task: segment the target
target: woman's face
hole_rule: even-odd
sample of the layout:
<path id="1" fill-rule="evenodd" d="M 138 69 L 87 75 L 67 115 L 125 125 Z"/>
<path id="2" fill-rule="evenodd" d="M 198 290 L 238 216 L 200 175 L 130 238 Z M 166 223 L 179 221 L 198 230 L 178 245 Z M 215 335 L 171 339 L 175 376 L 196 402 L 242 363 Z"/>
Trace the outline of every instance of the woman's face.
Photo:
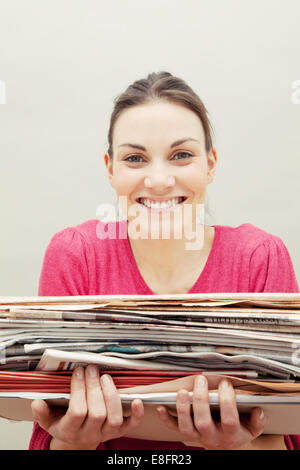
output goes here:
<path id="1" fill-rule="evenodd" d="M 135 106 L 123 111 L 116 121 L 113 134 L 113 158 L 112 162 L 105 154 L 105 161 L 108 171 L 110 183 L 120 198 L 126 200 L 128 221 L 131 206 L 136 205 L 145 216 L 155 212 L 161 217 L 165 217 L 167 212 L 172 213 L 177 206 L 190 204 L 194 209 L 199 204 L 204 204 L 207 185 L 213 181 L 217 157 L 214 150 L 207 155 L 205 147 L 205 136 L 201 121 L 195 113 L 180 105 L 163 101 L 159 101 L 150 104 Z M 183 202 L 176 198 L 184 198 Z"/>

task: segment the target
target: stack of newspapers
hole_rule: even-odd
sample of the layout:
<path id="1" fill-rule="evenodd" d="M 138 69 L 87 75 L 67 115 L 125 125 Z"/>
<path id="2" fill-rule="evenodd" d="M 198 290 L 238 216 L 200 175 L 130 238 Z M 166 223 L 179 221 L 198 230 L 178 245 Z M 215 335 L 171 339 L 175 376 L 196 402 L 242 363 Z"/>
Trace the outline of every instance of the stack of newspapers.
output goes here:
<path id="1" fill-rule="evenodd" d="M 110 373 L 121 396 L 124 406 L 139 396 L 148 405 L 163 403 L 174 409 L 178 390 L 184 388 L 189 391 L 192 401 L 193 381 L 196 374 L 210 375 L 210 402 L 213 409 L 218 407 L 218 383 L 225 375 L 234 384 L 239 411 L 247 413 L 255 406 L 262 407 L 269 418 L 265 433 L 279 433 L 300 434 L 300 294 L 271 294 L 227 293 L 221 294 L 151 295 L 145 296 L 119 295 L 53 297 L 0 297 L 0 416 L 10 419 L 31 420 L 30 402 L 35 398 L 42 398 L 58 406 L 66 406 L 69 398 L 72 369 L 80 365 L 97 364 L 101 373 Z"/>

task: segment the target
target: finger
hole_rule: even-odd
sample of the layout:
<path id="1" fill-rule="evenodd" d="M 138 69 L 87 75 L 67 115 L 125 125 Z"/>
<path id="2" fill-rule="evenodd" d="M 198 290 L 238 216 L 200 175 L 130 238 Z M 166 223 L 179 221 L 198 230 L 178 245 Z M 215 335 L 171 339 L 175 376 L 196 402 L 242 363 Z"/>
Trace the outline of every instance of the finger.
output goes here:
<path id="1" fill-rule="evenodd" d="M 120 396 L 117 390 L 112 378 L 107 374 L 101 375 L 101 385 L 107 413 L 106 417 L 105 428 L 103 431 L 107 432 L 109 427 L 115 428 L 119 428 L 123 423 L 123 411 Z"/>
<path id="2" fill-rule="evenodd" d="M 221 416 L 221 428 L 224 434 L 225 438 L 229 439 L 239 431 L 240 427 L 239 413 L 237 409 L 235 393 L 231 383 L 225 379 L 220 382 L 218 390 L 219 392 L 220 414 Z"/>
<path id="3" fill-rule="evenodd" d="M 253 439 L 257 438 L 263 431 L 265 427 L 267 420 L 266 416 L 261 408 L 254 408 L 251 412 L 250 422 L 248 428 L 253 437 Z"/>
<path id="4" fill-rule="evenodd" d="M 70 434 L 70 430 L 74 434 L 79 430 L 83 423 L 87 415 L 86 389 L 85 382 L 84 371 L 83 367 L 79 367 L 74 370 L 72 375 L 71 382 L 71 389 L 69 405 L 66 414 L 62 417 L 60 425 L 60 431 L 63 435 L 65 433 Z"/>
<path id="5" fill-rule="evenodd" d="M 191 406 L 189 393 L 185 390 L 180 390 L 177 395 L 176 404 L 177 413 L 178 421 L 178 426 L 180 433 L 190 438 L 193 436 L 197 437 L 198 433 L 195 430 L 193 422 L 191 415 Z"/>
<path id="6" fill-rule="evenodd" d="M 182 441 L 185 446 L 192 447 L 198 447 L 198 448 L 202 446 L 200 441 Z"/>
<path id="7" fill-rule="evenodd" d="M 32 401 L 31 405 L 32 413 L 34 420 L 39 423 L 39 424 L 43 429 L 47 430 L 51 423 L 50 415 L 50 411 L 49 407 L 45 401 L 40 399 L 37 399 Z"/>
<path id="8" fill-rule="evenodd" d="M 156 408 L 158 415 L 161 420 L 169 429 L 174 430 L 178 432 L 178 423 L 177 419 L 170 415 L 167 410 L 165 406 L 160 406 Z"/>
<path id="9" fill-rule="evenodd" d="M 32 401 L 31 405 L 32 413 L 34 420 L 39 423 L 39 424 L 43 429 L 48 430 L 53 423 L 57 422 L 59 418 L 61 418 L 65 413 L 66 409 L 62 407 L 50 407 L 45 401 L 40 399 L 37 399 Z"/>
<path id="10" fill-rule="evenodd" d="M 105 404 L 104 399 L 101 388 L 99 374 L 99 369 L 97 365 L 90 364 L 85 371 L 86 386 L 87 412 L 87 419 L 85 420 L 83 432 L 88 435 L 99 435 L 100 430 L 106 418 L 107 413 Z"/>
<path id="11" fill-rule="evenodd" d="M 121 433 L 123 435 L 127 433 L 129 431 L 137 427 L 141 422 L 144 415 L 144 406 L 142 400 L 138 399 L 134 399 L 131 405 L 131 413 L 130 417 L 124 418 L 124 421 L 122 426 Z"/>
<path id="12" fill-rule="evenodd" d="M 215 424 L 212 418 L 211 413 L 209 399 L 208 381 L 204 375 L 200 375 L 195 378 L 193 393 L 193 404 L 194 424 L 196 429 L 200 434 L 200 435 L 205 437 L 205 439 L 213 439 L 213 437 L 217 432 Z"/>

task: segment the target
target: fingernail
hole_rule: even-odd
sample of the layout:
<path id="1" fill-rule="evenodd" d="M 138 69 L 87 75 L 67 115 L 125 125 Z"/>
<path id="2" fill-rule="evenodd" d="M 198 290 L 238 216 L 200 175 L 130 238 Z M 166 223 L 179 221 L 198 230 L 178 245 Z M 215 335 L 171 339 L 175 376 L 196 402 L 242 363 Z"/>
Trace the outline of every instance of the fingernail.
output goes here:
<path id="1" fill-rule="evenodd" d="M 207 382 L 206 378 L 202 375 L 199 376 L 198 375 L 196 381 L 197 379 L 196 385 L 200 387 L 206 387 L 207 383 Z"/>
<path id="2" fill-rule="evenodd" d="M 265 415 L 264 414 L 263 410 L 262 409 L 259 417 L 260 420 L 263 420 Z"/>
<path id="3" fill-rule="evenodd" d="M 95 377 L 97 375 L 98 371 L 98 367 L 93 365 L 89 365 L 87 369 L 88 375 L 91 377 Z"/>
<path id="4" fill-rule="evenodd" d="M 230 383 L 226 380 L 224 379 L 222 380 L 220 385 L 223 390 L 229 390 L 231 388 Z"/>
<path id="5" fill-rule="evenodd" d="M 75 374 L 78 379 L 83 379 L 84 375 L 84 371 L 82 367 L 80 367 L 76 369 Z"/>
<path id="6" fill-rule="evenodd" d="M 111 380 L 109 375 L 105 374 L 101 376 L 101 381 L 104 386 L 110 386 L 111 384 Z"/>

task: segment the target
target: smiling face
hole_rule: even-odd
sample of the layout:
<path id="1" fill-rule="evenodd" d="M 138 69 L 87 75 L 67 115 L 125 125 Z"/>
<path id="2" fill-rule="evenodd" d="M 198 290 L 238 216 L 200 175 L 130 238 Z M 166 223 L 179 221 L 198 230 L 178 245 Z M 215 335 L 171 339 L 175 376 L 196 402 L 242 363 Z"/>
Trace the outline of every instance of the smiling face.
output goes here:
<path id="1" fill-rule="evenodd" d="M 181 105 L 164 101 L 160 101 L 142 105 L 134 106 L 123 111 L 116 121 L 113 134 L 113 157 L 112 161 L 105 154 L 105 162 L 108 172 L 110 183 L 119 197 L 126 198 L 128 221 L 131 206 L 138 204 L 143 214 L 148 217 L 150 213 L 158 212 L 159 217 L 164 217 L 172 212 L 180 204 L 190 204 L 192 208 L 204 203 L 207 185 L 213 181 L 217 157 L 214 150 L 207 154 L 205 147 L 205 136 L 202 124 L 197 114 Z"/>

